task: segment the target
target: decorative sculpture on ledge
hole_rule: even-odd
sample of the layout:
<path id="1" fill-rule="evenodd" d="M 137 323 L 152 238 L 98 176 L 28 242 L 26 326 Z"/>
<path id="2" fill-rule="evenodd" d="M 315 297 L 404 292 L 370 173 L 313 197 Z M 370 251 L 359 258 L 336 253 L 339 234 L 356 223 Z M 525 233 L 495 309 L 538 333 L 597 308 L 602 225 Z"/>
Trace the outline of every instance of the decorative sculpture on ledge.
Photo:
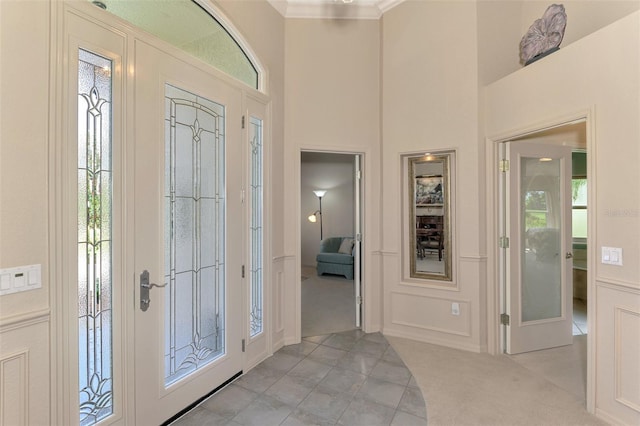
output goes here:
<path id="1" fill-rule="evenodd" d="M 520 42 L 520 57 L 521 61 L 525 66 L 545 56 L 558 50 L 564 35 L 567 17 L 563 5 L 554 4 L 548 7 L 541 19 L 536 20 L 531 26 Z"/>

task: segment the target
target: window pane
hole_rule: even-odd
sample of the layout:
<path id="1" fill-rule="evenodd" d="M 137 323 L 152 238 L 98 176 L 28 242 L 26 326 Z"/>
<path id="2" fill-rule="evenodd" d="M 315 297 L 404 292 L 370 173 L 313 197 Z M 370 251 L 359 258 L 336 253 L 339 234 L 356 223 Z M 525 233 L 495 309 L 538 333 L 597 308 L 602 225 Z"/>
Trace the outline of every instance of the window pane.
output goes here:
<path id="1" fill-rule="evenodd" d="M 112 255 L 111 233 L 112 221 L 111 118 L 111 79 L 112 61 L 80 49 L 79 54 L 78 92 L 78 262 L 79 362 L 79 409 L 81 425 L 93 425 L 113 413 L 112 392 L 112 320 L 111 311 Z"/>
<path id="2" fill-rule="evenodd" d="M 224 164 L 225 148 L 224 123 L 225 111 L 223 106 L 194 94 L 165 84 L 166 115 L 165 120 L 165 226 L 165 281 L 168 285 L 165 294 L 165 386 L 176 382 L 224 354 L 224 294 L 225 260 L 224 256 L 225 238 L 225 197 Z"/>
<path id="3" fill-rule="evenodd" d="M 521 310 L 521 322 L 542 320 L 559 317 L 562 313 L 562 288 L 561 263 L 565 257 L 560 256 L 562 220 L 560 190 L 561 164 L 559 158 L 543 163 L 537 158 L 521 157 L 521 168 L 522 218 L 521 238 L 522 243 Z"/>
<path id="4" fill-rule="evenodd" d="M 250 190 L 250 209 L 251 213 L 250 224 L 250 243 L 251 247 L 250 268 L 250 336 L 254 337 L 263 331 L 263 252 L 262 248 L 263 236 L 263 147 L 262 120 L 251 116 L 249 128 L 251 149 Z"/>
<path id="5" fill-rule="evenodd" d="M 572 206 L 578 206 L 587 207 L 587 179 L 572 179 Z"/>
<path id="6" fill-rule="evenodd" d="M 572 238 L 587 238 L 587 209 L 572 209 Z"/>
<path id="7" fill-rule="evenodd" d="M 257 71 L 243 50 L 221 24 L 212 16 L 194 1 L 188 0 L 154 1 L 132 0 L 101 0 L 105 5 L 108 11 L 123 19 L 232 76 L 252 87 L 258 89 L 258 75 Z"/>

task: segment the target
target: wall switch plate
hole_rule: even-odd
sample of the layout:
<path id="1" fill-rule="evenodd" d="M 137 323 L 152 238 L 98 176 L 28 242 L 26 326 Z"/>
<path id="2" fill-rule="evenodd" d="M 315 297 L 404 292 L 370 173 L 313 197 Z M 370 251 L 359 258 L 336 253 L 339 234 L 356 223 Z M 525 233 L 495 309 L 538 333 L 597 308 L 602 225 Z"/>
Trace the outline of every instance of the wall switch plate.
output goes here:
<path id="1" fill-rule="evenodd" d="M 601 264 L 607 264 L 621 266 L 623 265 L 622 258 L 622 248 L 610 247 L 602 247 Z"/>
<path id="2" fill-rule="evenodd" d="M 455 302 L 453 302 L 451 306 L 451 311 L 452 315 L 457 316 L 461 315 L 460 314 L 460 308 L 459 303 Z"/>
<path id="3" fill-rule="evenodd" d="M 41 276 L 41 264 L 33 265 L 2 269 L 0 271 L 0 296 L 13 293 L 37 289 L 42 287 Z"/>

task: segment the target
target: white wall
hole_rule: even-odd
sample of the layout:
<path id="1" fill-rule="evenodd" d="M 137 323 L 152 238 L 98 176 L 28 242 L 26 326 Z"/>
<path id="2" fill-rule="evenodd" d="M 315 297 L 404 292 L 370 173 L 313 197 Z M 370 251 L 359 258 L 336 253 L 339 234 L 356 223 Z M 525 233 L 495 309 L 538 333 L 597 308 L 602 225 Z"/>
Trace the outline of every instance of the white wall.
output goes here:
<path id="1" fill-rule="evenodd" d="M 377 332 L 380 328 L 381 312 L 379 257 L 380 225 L 380 38 L 381 37 L 379 21 L 288 19 L 286 23 L 285 64 L 286 85 L 285 150 L 285 180 L 283 189 L 285 198 L 285 245 L 287 263 L 293 270 L 287 269 L 285 292 L 287 343 L 296 343 L 300 338 L 300 291 L 299 272 L 294 269 L 300 267 L 300 226 L 308 213 L 300 211 L 301 175 L 299 166 L 301 150 L 363 153 L 363 264 L 364 330 Z"/>
<path id="2" fill-rule="evenodd" d="M 640 424 L 640 349 L 638 342 L 640 327 L 640 173 L 637 166 L 640 160 L 640 129 L 638 118 L 640 114 L 640 12 L 631 15 L 573 43 L 565 48 L 487 87 L 486 124 L 487 134 L 493 139 L 527 128 L 562 122 L 567 117 L 586 114 L 589 140 L 590 212 L 593 221 L 589 232 L 594 238 L 590 253 L 591 265 L 589 271 L 592 282 L 589 295 L 590 335 L 595 343 L 595 354 L 596 413 L 607 421 L 617 424 Z M 623 251 L 624 266 L 603 265 L 598 257 L 602 246 L 620 247 Z M 494 147 L 490 145 L 486 148 L 491 153 Z"/>
<path id="3" fill-rule="evenodd" d="M 402 3 L 383 16 L 383 152 L 382 170 L 383 174 L 382 233 L 383 237 L 384 333 L 476 351 L 484 350 L 485 308 L 482 298 L 485 261 L 480 232 L 482 213 L 479 188 L 481 151 L 478 145 L 478 77 L 477 18 L 475 2 L 440 2 L 423 1 Z M 412 153 L 436 152 L 440 150 L 455 151 L 457 156 L 452 178 L 452 206 L 455 211 L 451 221 L 453 282 L 446 286 L 437 281 L 418 281 L 405 278 L 403 271 L 413 250 L 402 238 L 404 225 L 409 219 L 402 217 L 402 196 L 408 189 L 403 187 L 403 177 L 406 173 L 401 166 L 401 154 Z M 460 303 L 460 316 L 451 315 L 452 302 Z"/>
<path id="4" fill-rule="evenodd" d="M 49 100 L 49 3 L 36 1 L 22 2 L 1 1 L 0 7 L 0 269 L 35 264 L 42 264 L 42 289 L 0 296 L 0 405 L 3 409 L 0 418 L 1 424 L 50 424 L 49 316 L 48 187 L 48 158 L 49 136 L 48 122 Z"/>

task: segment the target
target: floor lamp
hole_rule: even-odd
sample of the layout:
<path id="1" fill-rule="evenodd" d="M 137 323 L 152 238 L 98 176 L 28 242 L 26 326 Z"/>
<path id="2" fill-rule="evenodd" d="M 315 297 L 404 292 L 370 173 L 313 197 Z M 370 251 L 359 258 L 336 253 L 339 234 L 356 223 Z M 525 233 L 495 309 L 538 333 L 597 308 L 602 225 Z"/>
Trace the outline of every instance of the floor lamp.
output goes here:
<path id="1" fill-rule="evenodd" d="M 321 241 L 323 238 L 322 213 L 322 197 L 326 194 L 327 190 L 315 190 L 314 192 L 317 197 L 318 197 L 319 201 L 319 210 L 317 210 L 312 214 L 308 217 L 308 220 L 314 224 L 317 220 L 318 215 L 320 218 L 320 235 Z"/>

